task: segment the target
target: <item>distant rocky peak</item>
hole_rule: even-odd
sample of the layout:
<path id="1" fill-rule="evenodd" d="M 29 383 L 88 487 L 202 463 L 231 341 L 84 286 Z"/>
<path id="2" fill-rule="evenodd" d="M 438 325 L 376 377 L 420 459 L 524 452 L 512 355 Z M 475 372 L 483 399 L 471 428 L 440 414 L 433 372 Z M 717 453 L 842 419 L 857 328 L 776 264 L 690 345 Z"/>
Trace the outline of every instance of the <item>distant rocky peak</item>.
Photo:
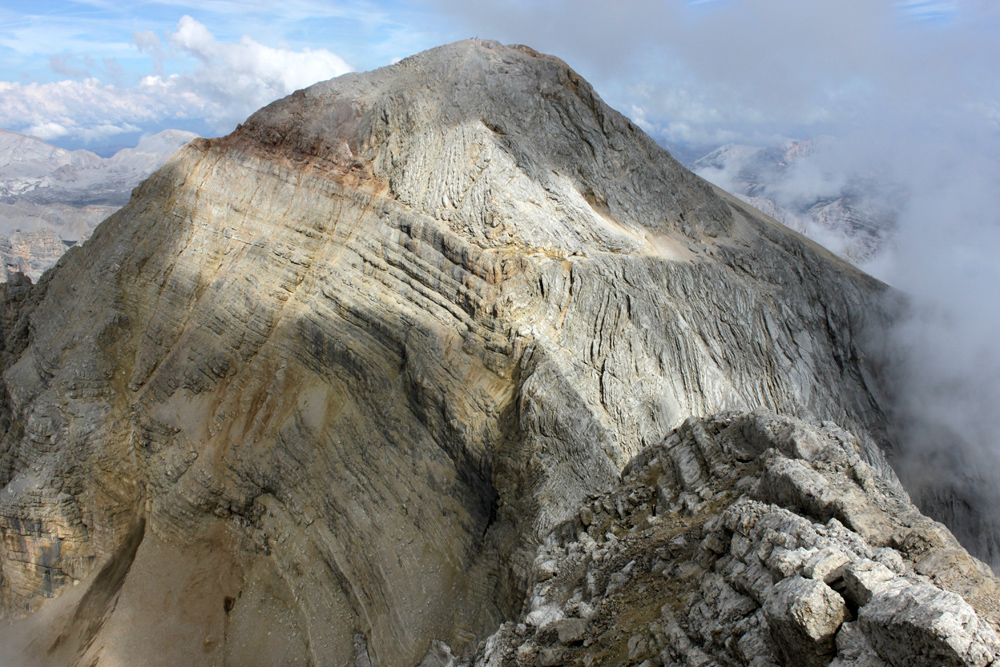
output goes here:
<path id="1" fill-rule="evenodd" d="M 87 150 L 68 151 L 46 143 L 38 138 L 0 129 L 0 261 L 11 271 L 22 270 L 35 280 L 58 260 L 67 246 L 86 239 L 97 224 L 127 202 L 133 188 L 163 164 L 170 155 L 197 136 L 190 132 L 168 130 L 142 138 L 136 148 L 125 148 L 106 160 Z M 7 274 L 0 274 L 1 283 Z"/>
<path id="2" fill-rule="evenodd" d="M 823 244 L 855 264 L 863 266 L 890 250 L 894 242 L 896 219 L 905 202 L 903 189 L 883 175 L 874 176 L 845 169 L 838 161 L 827 159 L 837 140 L 829 137 L 802 140 L 788 139 L 766 146 L 726 144 L 687 164 L 690 169 L 791 228 Z"/>

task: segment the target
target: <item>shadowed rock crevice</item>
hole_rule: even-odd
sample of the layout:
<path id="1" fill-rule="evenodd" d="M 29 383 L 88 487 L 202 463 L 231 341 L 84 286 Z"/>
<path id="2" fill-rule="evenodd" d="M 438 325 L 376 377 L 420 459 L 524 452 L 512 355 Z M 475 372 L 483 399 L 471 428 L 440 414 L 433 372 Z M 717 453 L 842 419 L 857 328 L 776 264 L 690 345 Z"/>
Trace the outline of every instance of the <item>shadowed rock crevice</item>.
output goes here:
<path id="1" fill-rule="evenodd" d="M 81 598 L 76 608 L 67 633 L 59 636 L 47 650 L 50 656 L 73 660 L 77 654 L 85 652 L 93 642 L 98 632 L 113 610 L 123 584 L 130 570 L 145 533 L 145 520 L 137 517 L 120 547 L 100 569 L 89 583 L 86 593 Z"/>

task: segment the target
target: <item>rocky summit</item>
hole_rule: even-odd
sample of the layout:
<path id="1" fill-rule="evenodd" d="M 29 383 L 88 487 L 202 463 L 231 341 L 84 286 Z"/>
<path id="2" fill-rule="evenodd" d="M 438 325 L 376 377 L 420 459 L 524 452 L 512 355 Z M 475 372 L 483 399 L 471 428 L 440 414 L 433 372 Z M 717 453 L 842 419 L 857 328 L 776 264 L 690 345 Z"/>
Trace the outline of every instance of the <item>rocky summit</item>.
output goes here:
<path id="1" fill-rule="evenodd" d="M 49 665 L 343 665 L 391 667 L 450 665 L 989 665 L 999 653 L 996 579 L 949 534 L 913 507 L 882 452 L 893 446 L 878 346 L 897 299 L 885 286 L 687 171 L 560 60 L 523 47 L 473 40 L 433 49 L 383 69 L 317 84 L 263 108 L 227 138 L 191 142 L 133 192 L 131 200 L 33 285 L 17 275 L 1 289 L 0 608 L 5 618 L 0 658 Z"/>

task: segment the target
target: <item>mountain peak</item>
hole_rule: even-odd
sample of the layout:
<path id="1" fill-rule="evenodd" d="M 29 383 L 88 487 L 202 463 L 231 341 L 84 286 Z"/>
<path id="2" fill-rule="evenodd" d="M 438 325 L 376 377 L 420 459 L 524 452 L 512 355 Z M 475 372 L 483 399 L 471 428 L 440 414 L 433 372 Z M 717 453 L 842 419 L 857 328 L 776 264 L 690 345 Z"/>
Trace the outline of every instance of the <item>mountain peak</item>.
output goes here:
<path id="1" fill-rule="evenodd" d="M 134 191 L 132 199 L 35 286 L 0 289 L 0 608 L 12 615 L 44 610 L 18 635 L 63 664 L 97 665 L 124 652 L 135 664 L 371 664 L 409 667 L 450 653 L 441 642 L 470 657 L 501 624 L 527 646 L 503 654 L 559 664 L 557 640 L 582 647 L 592 608 L 607 592 L 607 610 L 634 608 L 611 584 L 626 583 L 628 596 L 644 596 L 633 571 L 659 583 L 642 613 L 670 608 L 686 591 L 664 589 L 654 553 L 677 560 L 679 586 L 715 585 L 763 643 L 765 614 L 816 662 L 836 652 L 833 634 L 848 617 L 848 605 L 824 582 L 789 579 L 775 603 L 722 589 L 723 574 L 691 569 L 728 563 L 764 583 L 764 567 L 734 532 L 777 503 L 775 535 L 754 544 L 778 543 L 789 526 L 809 539 L 797 558 L 834 532 L 844 559 L 876 558 L 875 546 L 907 543 L 885 557 L 894 586 L 911 567 L 901 560 L 955 554 L 955 545 L 908 513 L 914 512 L 878 447 L 886 443 L 885 393 L 866 343 L 891 318 L 885 287 L 685 170 L 561 61 L 524 48 L 467 40 L 415 56 L 382 70 L 321 82 L 257 112 L 228 138 L 193 141 Z M 821 638 L 809 636 L 792 607 L 806 594 L 830 603 Z M 963 645 L 994 651 L 969 606 L 948 607 L 978 633 Z M 617 548 L 635 529 L 653 549 L 633 564 Z M 611 663 L 638 650 L 625 630 L 610 632 Z M 658 633 L 680 648 L 693 645 L 677 623 Z M 729 540 L 740 558 L 697 558 L 695 546 L 727 554 Z M 878 490 L 878 506 L 861 501 L 865 488 Z M 607 629 L 620 620 L 599 618 L 590 630 Z M 949 561 L 964 573 L 967 554 Z"/>
<path id="2" fill-rule="evenodd" d="M 348 74 L 311 87 L 264 107 L 222 143 L 334 172 L 356 184 L 369 178 L 368 188 L 385 188 L 394 199 L 452 221 L 480 240 L 503 244 L 522 243 L 563 252 L 583 252 L 590 243 L 605 251 L 636 251 L 645 245 L 647 236 L 681 231 L 691 235 L 722 233 L 731 223 L 731 214 L 711 188 L 688 173 L 628 119 L 606 106 L 588 83 L 562 61 L 522 46 L 504 46 L 491 41 L 467 40 L 430 50 L 374 72 Z M 510 190 L 538 207 L 510 209 L 508 202 L 482 196 L 484 192 Z M 551 204 L 558 201 L 570 206 L 558 214 Z"/>

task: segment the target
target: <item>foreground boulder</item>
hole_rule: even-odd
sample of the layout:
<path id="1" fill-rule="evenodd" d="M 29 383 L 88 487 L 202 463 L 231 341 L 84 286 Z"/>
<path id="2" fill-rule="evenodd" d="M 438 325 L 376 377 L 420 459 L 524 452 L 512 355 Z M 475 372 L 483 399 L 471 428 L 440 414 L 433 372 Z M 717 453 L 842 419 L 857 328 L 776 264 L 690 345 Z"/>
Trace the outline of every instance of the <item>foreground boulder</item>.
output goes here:
<path id="1" fill-rule="evenodd" d="M 861 458 L 858 440 L 841 429 L 763 413 L 727 413 L 704 419 L 689 419 L 659 445 L 643 451 L 628 465 L 619 488 L 593 498 L 576 516 L 549 534 L 535 562 L 536 579 L 523 620 L 509 622 L 483 644 L 474 664 L 492 667 L 543 664 L 586 665 L 710 665 L 874 667 L 950 666 L 979 667 L 994 664 L 1000 656 L 998 582 L 985 565 L 965 553 L 945 528 L 918 513 L 894 480 L 878 474 Z M 802 474 L 777 494 L 767 469 L 798 469 Z M 950 567 L 925 577 L 922 565 L 946 553 L 955 558 Z M 843 501 L 816 502 L 831 487 L 839 488 Z M 698 473 L 695 487 L 683 483 Z"/>

